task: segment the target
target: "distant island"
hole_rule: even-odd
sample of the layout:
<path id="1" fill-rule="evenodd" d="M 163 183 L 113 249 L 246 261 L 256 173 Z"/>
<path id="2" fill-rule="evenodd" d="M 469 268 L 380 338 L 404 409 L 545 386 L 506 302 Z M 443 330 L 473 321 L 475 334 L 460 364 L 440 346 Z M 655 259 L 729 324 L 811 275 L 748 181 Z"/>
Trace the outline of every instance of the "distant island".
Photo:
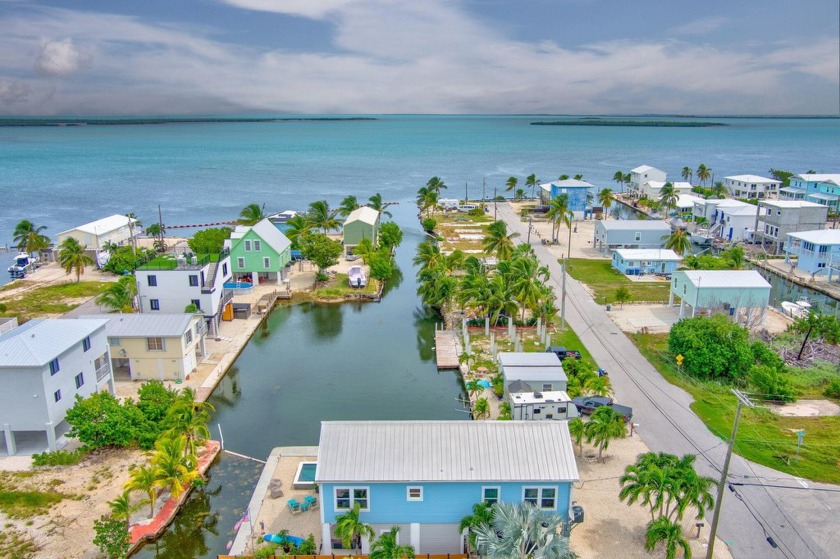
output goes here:
<path id="1" fill-rule="evenodd" d="M 635 127 L 710 127 L 727 126 L 727 124 L 715 122 L 685 121 L 632 120 L 620 120 L 593 118 L 583 118 L 581 119 L 574 119 L 550 121 L 537 121 L 529 123 L 532 125 L 543 126 L 616 126 L 620 127 L 624 126 Z"/>
<path id="2" fill-rule="evenodd" d="M 143 125 L 179 124 L 188 123 L 234 123 L 252 122 L 256 123 L 273 122 L 322 121 L 367 121 L 378 120 L 373 117 L 236 117 L 229 118 L 219 117 L 171 118 L 164 117 L 160 118 L 48 118 L 0 118 L 0 127 L 52 127 L 85 126 Z"/>

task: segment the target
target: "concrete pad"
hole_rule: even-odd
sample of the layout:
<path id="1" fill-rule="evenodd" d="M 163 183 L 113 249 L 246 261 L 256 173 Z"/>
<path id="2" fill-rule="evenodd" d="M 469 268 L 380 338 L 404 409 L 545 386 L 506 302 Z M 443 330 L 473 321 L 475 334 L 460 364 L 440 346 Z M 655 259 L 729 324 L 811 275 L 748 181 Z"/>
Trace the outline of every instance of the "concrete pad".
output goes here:
<path id="1" fill-rule="evenodd" d="M 840 416 L 840 406 L 828 400 L 800 400 L 796 402 L 780 405 L 769 405 L 769 408 L 781 416 L 794 417 Z"/>

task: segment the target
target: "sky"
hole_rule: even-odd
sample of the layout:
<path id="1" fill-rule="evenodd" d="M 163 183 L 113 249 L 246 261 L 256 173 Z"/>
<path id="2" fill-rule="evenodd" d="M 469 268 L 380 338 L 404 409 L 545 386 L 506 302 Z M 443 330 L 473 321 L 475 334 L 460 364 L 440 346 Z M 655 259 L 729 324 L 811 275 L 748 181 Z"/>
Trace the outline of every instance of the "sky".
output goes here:
<path id="1" fill-rule="evenodd" d="M 840 107 L 840 3 L 836 0 L 144 0 L 0 0 L 0 115 L 202 115 L 431 113 L 448 114 L 665 114 L 722 115 L 839 115 Z"/>

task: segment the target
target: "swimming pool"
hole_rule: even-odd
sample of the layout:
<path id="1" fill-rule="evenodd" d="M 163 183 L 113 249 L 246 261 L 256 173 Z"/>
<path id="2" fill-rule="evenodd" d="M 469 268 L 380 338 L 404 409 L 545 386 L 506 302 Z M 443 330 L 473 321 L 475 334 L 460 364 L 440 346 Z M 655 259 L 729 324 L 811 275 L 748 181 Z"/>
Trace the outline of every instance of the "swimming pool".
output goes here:
<path id="1" fill-rule="evenodd" d="M 249 282 L 229 282 L 224 284 L 224 289 L 249 289 L 253 288 L 253 284 Z"/>
<path id="2" fill-rule="evenodd" d="M 490 388 L 491 386 L 491 382 L 487 380 L 483 379 L 480 380 L 476 383 L 484 388 Z"/>
<path id="3" fill-rule="evenodd" d="M 296 489 L 314 489 L 315 485 L 315 477 L 317 465 L 317 462 L 301 462 L 298 466 L 296 474 L 294 479 L 293 486 Z"/>

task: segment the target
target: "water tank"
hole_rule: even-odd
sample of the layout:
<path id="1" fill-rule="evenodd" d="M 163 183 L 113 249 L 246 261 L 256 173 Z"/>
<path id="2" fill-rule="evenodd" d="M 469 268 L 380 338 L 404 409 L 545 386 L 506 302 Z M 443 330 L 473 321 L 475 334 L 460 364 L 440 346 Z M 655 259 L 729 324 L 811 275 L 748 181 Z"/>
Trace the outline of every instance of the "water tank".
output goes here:
<path id="1" fill-rule="evenodd" d="M 196 255 L 192 255 L 191 257 L 191 261 L 192 265 L 197 265 L 198 263 L 198 259 Z"/>
<path id="2" fill-rule="evenodd" d="M 180 267 L 185 267 L 186 265 L 186 260 L 185 256 L 181 255 L 176 258 L 177 266 Z"/>

